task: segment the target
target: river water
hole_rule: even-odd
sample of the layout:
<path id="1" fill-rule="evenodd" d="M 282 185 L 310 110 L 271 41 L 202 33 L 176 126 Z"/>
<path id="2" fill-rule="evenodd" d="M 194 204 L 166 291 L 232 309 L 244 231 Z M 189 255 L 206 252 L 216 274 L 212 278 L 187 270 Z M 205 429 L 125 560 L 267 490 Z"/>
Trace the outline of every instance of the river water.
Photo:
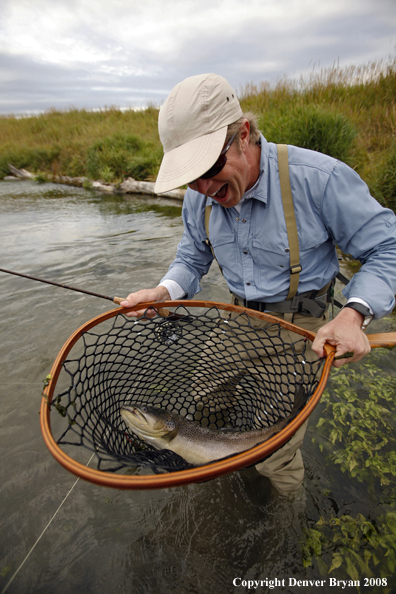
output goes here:
<path id="1" fill-rule="evenodd" d="M 371 580 L 364 589 L 365 568 L 356 561 L 357 575 L 346 564 L 332 570 L 319 559 L 304 567 L 301 545 L 309 530 L 316 529 L 319 518 L 332 519 L 348 514 L 355 518 L 360 513 L 372 521 L 395 508 L 392 482 L 385 487 L 369 475 L 362 483 L 326 456 L 330 440 L 317 435 L 316 425 L 325 408 L 321 402 L 312 415 L 302 451 L 306 467 L 305 496 L 294 502 L 271 491 L 268 481 L 249 468 L 205 483 L 154 491 L 118 491 L 77 480 L 55 461 L 44 444 L 39 427 L 39 412 L 43 382 L 63 344 L 73 331 L 93 317 L 112 308 L 111 302 L 0 273 L 1 388 L 0 421 L 1 474 L 0 493 L 0 593 L 21 594 L 95 593 L 218 594 L 233 592 L 332 592 L 341 590 L 330 578 L 348 580 L 355 576 L 364 592 L 388 591 L 377 584 L 386 579 L 395 593 L 396 582 L 389 570 L 379 563 L 377 571 L 371 562 Z M 0 182 L 1 254 L 0 267 L 109 295 L 125 296 L 131 291 L 155 285 L 171 261 L 182 232 L 181 205 L 175 201 L 135 196 L 107 196 L 76 188 L 28 182 Z M 202 283 L 201 299 L 228 302 L 229 294 L 218 268 L 214 265 Z M 365 358 L 375 364 L 377 377 L 396 376 L 395 353 L 381 349 Z M 394 314 L 372 324 L 372 332 L 396 330 Z M 350 275 L 352 269 L 344 262 L 344 272 Z M 357 592 L 356 587 L 349 584 L 346 591 Z M 307 580 L 321 580 L 311 586 Z M 92 455 L 86 451 L 86 463 Z"/>

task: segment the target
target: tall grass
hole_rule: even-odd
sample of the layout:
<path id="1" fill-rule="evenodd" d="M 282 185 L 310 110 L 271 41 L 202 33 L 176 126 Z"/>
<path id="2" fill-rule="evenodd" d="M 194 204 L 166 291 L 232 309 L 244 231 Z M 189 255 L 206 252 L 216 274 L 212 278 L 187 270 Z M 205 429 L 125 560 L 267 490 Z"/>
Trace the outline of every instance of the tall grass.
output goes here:
<path id="1" fill-rule="evenodd" d="M 263 114 L 259 119 L 260 129 L 264 131 L 268 141 L 278 143 L 284 143 L 299 146 L 324 153 L 342 161 L 349 163 L 352 146 L 358 132 L 347 117 L 342 114 L 325 109 L 314 104 L 304 106 L 291 107 L 286 113 L 279 110 L 271 110 Z"/>
<path id="2" fill-rule="evenodd" d="M 110 108 L 95 112 L 74 109 L 64 112 L 51 110 L 39 116 L 18 118 L 12 116 L 0 117 L 0 179 L 8 174 L 8 161 L 18 168 L 25 168 L 35 172 L 40 172 L 57 175 L 100 177 L 102 172 L 108 181 L 120 181 L 124 174 L 131 174 L 127 166 L 125 172 L 122 166 L 115 166 L 118 151 L 124 152 L 131 137 L 135 136 L 141 142 L 130 146 L 131 160 L 139 158 L 146 164 L 136 170 L 141 179 L 155 178 L 162 155 L 157 126 L 158 110 L 151 107 L 141 111 L 122 111 L 115 108 Z M 112 139 L 114 143 L 111 163 L 105 163 L 103 158 L 99 159 L 100 151 L 110 159 Z M 96 152 L 99 167 L 95 169 L 93 156 Z"/>
<path id="3" fill-rule="evenodd" d="M 384 205 L 396 210 L 396 58 L 392 57 L 385 61 L 372 62 L 365 66 L 341 68 L 337 65 L 327 69 L 315 69 L 305 78 L 294 79 L 282 78 L 273 87 L 264 81 L 260 86 L 249 84 L 239 90 L 242 107 L 258 114 L 262 131 L 267 138 L 275 142 L 288 142 L 330 154 L 345 161 L 356 170 L 367 183 L 373 195 Z M 336 128 L 340 131 L 334 134 Z"/>
<path id="4" fill-rule="evenodd" d="M 282 78 L 274 86 L 265 81 L 260 85 L 248 84 L 238 91 L 243 110 L 257 113 L 262 131 L 269 141 L 290 143 L 327 153 L 346 162 L 357 171 L 368 184 L 374 196 L 383 204 L 396 209 L 396 59 L 391 57 L 386 61 L 373 62 L 365 66 L 341 68 L 337 65 L 327 69 L 313 68 L 309 75 L 298 79 Z M 143 179 L 155 180 L 162 154 L 157 128 L 158 110 L 151 107 L 141 111 L 122 111 L 110 108 L 95 112 L 74 109 L 63 112 L 52 110 L 36 117 L 0 117 L 0 178 L 8 174 L 8 163 L 37 172 L 76 176 L 85 176 L 116 182 L 127 176 Z"/>

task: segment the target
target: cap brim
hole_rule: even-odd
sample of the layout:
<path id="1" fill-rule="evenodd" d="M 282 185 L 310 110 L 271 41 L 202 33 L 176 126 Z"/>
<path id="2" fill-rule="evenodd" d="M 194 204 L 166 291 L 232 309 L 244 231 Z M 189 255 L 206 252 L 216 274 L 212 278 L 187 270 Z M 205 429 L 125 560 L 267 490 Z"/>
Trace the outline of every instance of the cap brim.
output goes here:
<path id="1" fill-rule="evenodd" d="M 168 152 L 164 155 L 156 181 L 154 190 L 157 195 L 180 187 L 193 181 L 198 178 L 211 168 L 219 156 L 224 145 L 227 133 L 228 125 L 214 132 L 195 139 L 176 148 Z"/>

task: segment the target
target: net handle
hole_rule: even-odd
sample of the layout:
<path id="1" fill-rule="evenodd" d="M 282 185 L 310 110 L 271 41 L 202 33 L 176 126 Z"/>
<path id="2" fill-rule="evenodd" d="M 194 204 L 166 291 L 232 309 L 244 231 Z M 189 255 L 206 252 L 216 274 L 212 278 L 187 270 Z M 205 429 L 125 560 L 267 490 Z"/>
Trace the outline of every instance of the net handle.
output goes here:
<path id="1" fill-rule="evenodd" d="M 117 308 L 93 318 L 74 332 L 65 343 L 52 366 L 48 383 L 43 392 L 40 413 L 40 424 L 43 437 L 49 450 L 56 460 L 70 472 L 94 484 L 120 489 L 156 489 L 206 481 L 254 464 L 271 454 L 289 440 L 310 415 L 319 401 L 328 380 L 335 354 L 335 347 L 325 345 L 326 354 L 321 377 L 313 395 L 299 414 L 278 433 L 259 445 L 226 459 L 190 469 L 156 475 L 121 475 L 89 468 L 76 461 L 63 452 L 54 439 L 51 432 L 50 409 L 56 384 L 63 364 L 73 346 L 82 335 L 98 324 L 123 313 L 123 308 Z M 223 310 L 249 314 L 264 320 L 278 324 L 311 340 L 315 339 L 315 334 L 268 314 L 256 312 L 243 307 L 207 301 L 182 301 L 151 302 L 135 305 L 134 309 L 153 308 L 159 311 L 164 306 L 165 308 L 182 306 L 208 308 L 218 308 Z M 396 342 L 396 333 L 376 335 L 372 346 L 394 346 Z"/>

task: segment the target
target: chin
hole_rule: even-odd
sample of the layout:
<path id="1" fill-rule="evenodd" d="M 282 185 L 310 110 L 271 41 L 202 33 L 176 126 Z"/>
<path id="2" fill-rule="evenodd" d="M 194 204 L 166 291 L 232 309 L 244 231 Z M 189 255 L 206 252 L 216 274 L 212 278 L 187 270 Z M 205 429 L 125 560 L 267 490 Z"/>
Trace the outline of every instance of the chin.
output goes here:
<path id="1" fill-rule="evenodd" d="M 230 208 L 235 206 L 239 203 L 241 198 L 240 197 L 236 197 L 226 196 L 224 200 L 214 198 L 219 204 L 226 208 Z"/>

